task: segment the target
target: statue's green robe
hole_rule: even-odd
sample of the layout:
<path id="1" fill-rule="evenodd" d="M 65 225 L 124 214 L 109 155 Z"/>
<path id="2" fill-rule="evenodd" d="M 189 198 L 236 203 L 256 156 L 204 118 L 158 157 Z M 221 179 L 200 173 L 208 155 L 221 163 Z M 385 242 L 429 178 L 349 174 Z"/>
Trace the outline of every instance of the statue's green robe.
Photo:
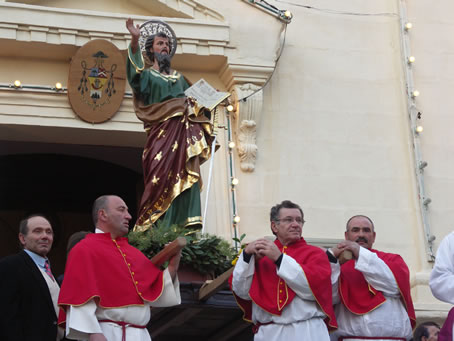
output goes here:
<path id="1" fill-rule="evenodd" d="M 202 223 L 200 197 L 202 182 L 200 171 L 200 164 L 207 160 L 211 154 L 212 126 L 208 118 L 203 114 L 204 110 L 185 96 L 184 92 L 189 86 L 183 76 L 174 70 L 169 76 L 150 68 L 146 68 L 140 48 L 135 54 L 129 47 L 127 63 L 127 77 L 134 94 L 134 106 L 137 117 L 143 122 L 147 137 L 142 159 L 144 178 L 144 191 L 140 205 L 140 212 L 134 229 L 143 230 L 150 228 L 159 218 L 167 225 L 175 224 L 200 228 Z"/>

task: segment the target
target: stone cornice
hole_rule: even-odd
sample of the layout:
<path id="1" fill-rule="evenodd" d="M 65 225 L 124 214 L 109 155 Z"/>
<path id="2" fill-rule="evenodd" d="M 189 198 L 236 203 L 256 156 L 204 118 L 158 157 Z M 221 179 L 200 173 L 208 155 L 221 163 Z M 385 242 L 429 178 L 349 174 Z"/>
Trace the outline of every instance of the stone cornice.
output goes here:
<path id="1" fill-rule="evenodd" d="M 41 43 L 41 54 L 46 58 L 46 45 L 54 47 L 61 56 L 72 51 L 71 47 L 79 47 L 94 39 L 104 39 L 113 43 L 121 50 L 126 50 L 131 36 L 124 25 L 128 16 L 123 14 L 78 10 L 73 10 L 0 2 L 0 40 L 14 45 L 18 43 Z M 261 55 L 259 59 L 241 46 L 240 41 L 236 47 L 230 44 L 230 24 L 197 19 L 161 18 L 171 25 L 178 38 L 177 54 L 191 56 L 224 57 L 226 63 L 218 69 L 218 75 L 226 90 L 238 93 L 239 99 L 261 88 L 273 73 L 275 51 L 269 51 L 267 56 Z M 125 99 L 118 112 L 108 122 L 98 125 L 92 125 L 77 118 L 68 103 L 65 95 L 19 90 L 14 91 L 2 90 L 0 94 L 0 124 L 27 125 L 39 125 L 47 127 L 60 127 L 120 131 L 138 134 L 139 138 L 133 137 L 131 144 L 137 146 L 142 130 L 142 124 L 136 119 L 130 99 Z M 237 113 L 239 121 L 237 127 L 238 141 L 242 151 L 241 158 L 241 170 L 250 172 L 254 170 L 257 151 L 256 138 L 256 127 L 262 116 L 263 93 L 261 91 L 247 103 L 243 103 Z M 132 16 L 135 22 L 139 24 L 150 19 L 150 17 Z M 185 3 L 196 3 L 190 0 Z"/>
<path id="2" fill-rule="evenodd" d="M 129 42 L 130 36 L 125 27 L 125 22 L 127 15 L 80 10 L 71 10 L 19 4 L 0 3 L 1 18 L 0 23 L 0 40 L 5 39 L 29 42 L 38 42 L 52 44 L 62 44 L 80 46 L 93 39 L 105 39 L 111 41 L 120 49 L 126 49 Z M 175 31 L 179 41 L 179 48 L 176 53 L 184 53 L 191 50 L 191 53 L 207 55 L 207 45 L 208 47 L 208 55 L 225 55 L 229 42 L 229 25 L 224 23 L 208 22 L 191 19 L 169 18 L 159 18 L 168 22 Z M 137 16 L 130 16 L 138 23 L 146 21 L 151 17 Z"/>
<path id="3" fill-rule="evenodd" d="M 5 3 L 0 3 L 0 40 L 12 40 L 22 42 L 36 42 L 55 45 L 82 46 L 89 41 L 95 39 L 103 39 L 113 42 L 120 50 L 125 50 L 128 45 L 130 36 L 125 27 L 125 21 L 128 15 L 92 11 L 54 8 L 30 5 Z M 274 65 L 269 64 L 265 65 L 261 62 L 251 59 L 250 61 L 235 55 L 239 52 L 231 53 L 236 48 L 230 45 L 230 27 L 228 23 L 176 18 L 160 18 L 170 23 L 177 35 L 179 46 L 176 54 L 190 54 L 208 56 L 223 56 L 227 58 L 227 62 L 221 70 L 219 76 L 226 88 L 232 90 L 235 85 L 248 83 L 262 86 L 273 72 Z M 131 16 L 138 24 L 150 19 L 150 17 L 138 16 Z M 196 2 L 188 0 L 184 2 L 195 4 Z M 241 58 L 241 63 L 236 62 L 237 58 Z"/>
<path id="4" fill-rule="evenodd" d="M 233 61 L 225 64 L 221 70 L 219 76 L 223 83 L 226 85 L 227 89 L 232 89 L 234 85 L 241 84 L 251 83 L 260 86 L 264 85 L 269 77 L 270 77 L 274 69 L 274 65 L 245 64 L 234 63 Z"/>
<path id="5" fill-rule="evenodd" d="M 115 130 L 143 132 L 143 125 L 135 116 L 131 98 L 125 98 L 117 113 L 108 122 L 101 124 L 92 124 L 80 120 L 71 108 L 66 93 L 60 93 L 45 91 L 21 89 L 0 89 L 0 124 L 28 124 L 36 121 L 36 124 L 43 126 L 56 126 L 72 128 L 79 128 L 101 130 Z"/>
<path id="6" fill-rule="evenodd" d="M 167 0 L 132 0 L 132 2 L 137 4 L 144 8 L 150 8 L 150 10 L 160 2 L 162 8 L 167 8 L 190 18 L 198 19 L 202 18 L 204 19 L 213 20 L 224 21 L 224 17 L 219 13 L 193 0 L 175 0 L 171 2 Z"/>

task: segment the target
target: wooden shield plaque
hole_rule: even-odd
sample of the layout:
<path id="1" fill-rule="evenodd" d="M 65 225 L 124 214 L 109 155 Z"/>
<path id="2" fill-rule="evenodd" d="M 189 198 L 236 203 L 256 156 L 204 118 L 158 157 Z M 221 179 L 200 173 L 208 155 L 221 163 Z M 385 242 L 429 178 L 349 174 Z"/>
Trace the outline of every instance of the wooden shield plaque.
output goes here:
<path id="1" fill-rule="evenodd" d="M 68 89 L 68 96 L 70 104 L 75 113 L 84 121 L 92 123 L 100 123 L 109 120 L 118 111 L 123 99 L 125 90 L 126 70 L 124 57 L 118 48 L 110 42 L 102 39 L 97 39 L 89 42 L 80 48 L 72 59 L 69 72 Z"/>

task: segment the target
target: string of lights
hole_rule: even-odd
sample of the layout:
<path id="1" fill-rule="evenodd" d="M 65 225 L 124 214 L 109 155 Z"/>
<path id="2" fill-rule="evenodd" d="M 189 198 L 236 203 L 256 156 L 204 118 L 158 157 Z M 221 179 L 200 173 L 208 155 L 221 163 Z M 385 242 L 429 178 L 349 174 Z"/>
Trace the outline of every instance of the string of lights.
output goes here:
<path id="1" fill-rule="evenodd" d="M 410 34 L 413 24 L 407 20 L 406 6 L 403 0 L 400 0 L 400 10 L 401 42 L 407 94 L 407 108 L 411 134 L 413 142 L 413 150 L 415 166 L 415 171 L 418 190 L 418 196 L 422 220 L 427 258 L 430 263 L 436 259 L 433 250 L 433 242 L 436 236 L 432 235 L 428 216 L 429 206 L 432 201 L 426 194 L 424 178 L 424 170 L 429 164 L 422 159 L 421 146 L 420 148 L 421 139 L 421 135 L 424 129 L 420 121 L 422 117 L 421 111 L 417 107 L 417 100 L 421 93 L 415 88 L 413 76 L 413 68 L 417 59 L 411 54 L 410 41 Z"/>
<path id="2" fill-rule="evenodd" d="M 53 86 L 46 85 L 42 85 L 22 84 L 21 80 L 16 80 L 12 83 L 0 83 L 0 89 L 20 90 L 29 91 L 52 92 L 63 93 L 67 93 L 68 89 L 58 82 Z M 124 95 L 127 98 L 132 98 L 132 92 L 125 92 Z"/>
<path id="3" fill-rule="evenodd" d="M 226 107 L 225 112 L 226 116 L 227 136 L 228 158 L 229 165 L 228 180 L 231 191 L 230 199 L 231 205 L 231 215 L 234 238 L 234 244 L 236 249 L 238 250 L 240 246 L 238 244 L 238 234 L 239 224 L 241 219 L 238 213 L 237 205 L 236 200 L 236 187 L 239 183 L 239 180 L 235 176 L 234 158 L 233 151 L 236 145 L 232 138 L 231 115 L 233 108 Z"/>
<path id="4" fill-rule="evenodd" d="M 35 90 L 49 91 L 58 92 L 66 92 L 68 88 L 64 88 L 62 84 L 58 81 L 54 86 L 36 85 L 23 85 L 20 80 L 16 80 L 12 83 L 6 84 L 0 84 L 0 88 L 13 89 L 20 90 L 18 89 Z"/>
<path id="5" fill-rule="evenodd" d="M 238 237 L 239 224 L 241 220 L 237 210 L 236 195 L 236 188 L 240 182 L 235 176 L 235 172 L 233 151 L 236 146 L 232 137 L 231 118 L 231 114 L 234 110 L 234 107 L 230 102 L 225 108 L 227 128 L 227 141 L 229 160 L 229 181 L 231 192 L 230 200 L 231 204 L 231 217 L 232 221 L 235 247 L 238 250 L 240 246 L 237 241 Z M 284 22 L 283 32 L 283 38 L 279 48 L 279 53 L 274 63 L 274 67 L 270 75 L 262 86 L 246 96 L 238 99 L 238 102 L 247 101 L 248 98 L 263 90 L 272 78 L 277 67 L 280 58 L 283 52 L 285 44 L 288 23 L 290 23 L 293 17 L 292 13 L 287 10 L 281 10 L 270 4 L 264 0 L 247 0 L 250 4 L 258 6 L 276 15 L 278 18 Z"/>
<path id="6" fill-rule="evenodd" d="M 400 0 L 400 4 L 399 13 L 390 12 L 372 13 L 342 11 L 324 8 L 319 8 L 290 1 L 284 0 L 274 0 L 277 2 L 314 11 L 322 12 L 330 14 L 355 16 L 394 17 L 400 20 L 401 31 L 400 35 L 406 82 L 405 86 L 407 91 L 407 104 L 410 126 L 413 142 L 413 148 L 419 200 L 428 261 L 433 262 L 435 258 L 433 250 L 433 242 L 436 238 L 431 232 L 428 216 L 429 205 L 433 201 L 426 194 L 424 179 L 424 170 L 428 165 L 427 161 L 422 160 L 422 156 L 420 144 L 421 135 L 424 129 L 420 121 L 422 117 L 421 111 L 417 107 L 417 99 L 420 95 L 420 91 L 415 88 L 413 78 L 413 67 L 417 58 L 410 53 L 410 34 L 413 24 L 407 20 L 406 8 L 404 0 Z"/>

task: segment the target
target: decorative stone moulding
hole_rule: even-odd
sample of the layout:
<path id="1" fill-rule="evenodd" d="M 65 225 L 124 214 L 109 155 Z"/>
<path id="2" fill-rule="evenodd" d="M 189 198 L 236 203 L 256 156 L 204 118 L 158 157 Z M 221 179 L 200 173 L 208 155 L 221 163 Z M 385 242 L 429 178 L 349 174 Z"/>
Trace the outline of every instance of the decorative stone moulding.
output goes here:
<path id="1" fill-rule="evenodd" d="M 244 83 L 246 84 L 236 85 L 234 91 L 239 101 L 238 106 L 238 110 L 236 114 L 237 122 L 238 153 L 240 161 L 240 167 L 243 172 L 253 172 L 255 169 L 258 147 L 256 143 L 257 130 L 256 130 L 258 119 L 259 121 L 263 105 L 263 91 L 260 86 L 250 83 Z M 240 100 L 246 98 L 248 99 Z"/>
<path id="2" fill-rule="evenodd" d="M 127 49 L 130 38 L 130 34 L 126 30 L 124 23 L 128 16 L 121 16 L 82 10 L 25 5 L 0 1 L 0 10 L 2 14 L 0 21 L 0 40 L 4 39 L 25 42 L 36 42 L 55 45 L 65 45 L 82 46 L 89 41 L 95 39 L 104 39 L 112 42 L 121 50 Z M 191 53 L 203 55 L 225 55 L 229 40 L 229 26 L 223 19 L 222 15 L 192 0 L 178 0 L 167 6 L 170 17 L 165 19 L 177 33 L 179 48 L 176 54 Z M 172 17 L 177 2 L 183 5 L 186 19 Z M 149 16 L 135 17 L 135 21 L 140 24 L 150 19 Z M 147 1 L 143 0 L 133 0 L 137 2 L 143 2 L 147 7 L 152 2 L 169 2 L 162 0 Z M 79 27 L 81 22 L 85 22 L 83 27 Z"/>
<path id="3" fill-rule="evenodd" d="M 220 78 L 232 94 L 231 100 L 234 104 L 233 119 L 234 117 L 233 130 L 233 135 L 238 146 L 237 149 L 240 161 L 240 169 L 245 172 L 253 172 L 255 169 L 256 160 L 258 149 L 256 142 L 257 133 L 256 128 L 260 118 L 263 106 L 263 87 L 271 76 L 275 66 L 272 62 L 268 63 L 258 63 L 254 61 L 249 61 L 241 63 L 237 63 L 229 60 L 224 66 L 219 74 Z M 271 61 L 274 55 L 269 55 Z"/>

